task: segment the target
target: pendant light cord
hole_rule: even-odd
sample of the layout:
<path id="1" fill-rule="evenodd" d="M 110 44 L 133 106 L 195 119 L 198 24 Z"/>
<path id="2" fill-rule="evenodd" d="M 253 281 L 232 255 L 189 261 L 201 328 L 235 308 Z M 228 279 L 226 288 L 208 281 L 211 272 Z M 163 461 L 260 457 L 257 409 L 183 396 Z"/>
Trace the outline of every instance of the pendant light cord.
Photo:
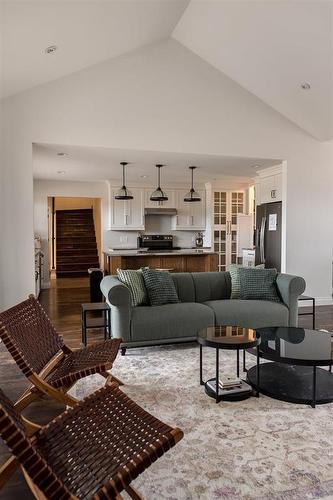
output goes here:
<path id="1" fill-rule="evenodd" d="M 123 173 L 122 171 L 123 175 L 123 186 L 124 188 L 126 184 L 125 183 L 125 164 L 123 164 L 122 167 Z"/>

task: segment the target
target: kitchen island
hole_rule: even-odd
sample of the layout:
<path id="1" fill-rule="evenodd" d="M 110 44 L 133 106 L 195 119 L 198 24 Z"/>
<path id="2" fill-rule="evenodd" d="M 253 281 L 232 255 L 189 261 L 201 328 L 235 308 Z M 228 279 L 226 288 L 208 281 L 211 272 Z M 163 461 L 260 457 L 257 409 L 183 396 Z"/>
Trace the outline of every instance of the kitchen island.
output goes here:
<path id="1" fill-rule="evenodd" d="M 105 274 L 116 274 L 117 268 L 126 269 L 138 269 L 142 267 L 148 267 L 158 269 L 167 269 L 173 272 L 201 272 L 218 271 L 218 254 L 208 249 L 183 249 L 179 250 L 153 251 L 127 250 L 116 250 L 104 252 L 104 266 Z"/>

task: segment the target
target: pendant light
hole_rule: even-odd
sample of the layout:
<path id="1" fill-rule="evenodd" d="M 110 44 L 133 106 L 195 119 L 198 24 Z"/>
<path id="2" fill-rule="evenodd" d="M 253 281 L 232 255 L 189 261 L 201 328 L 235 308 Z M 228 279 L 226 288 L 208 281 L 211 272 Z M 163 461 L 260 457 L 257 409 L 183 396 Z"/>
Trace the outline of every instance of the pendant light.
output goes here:
<path id="1" fill-rule="evenodd" d="M 198 167 L 192 166 L 188 167 L 191 171 L 191 188 L 189 192 L 186 195 L 184 199 L 184 202 L 200 202 L 201 200 L 200 195 L 194 190 L 193 183 L 193 178 L 194 170 Z"/>
<path id="2" fill-rule="evenodd" d="M 160 184 L 160 172 L 161 168 L 165 165 L 160 164 L 156 164 L 156 168 L 158 169 L 158 186 L 155 191 L 151 194 L 150 199 L 152 201 L 156 201 L 158 202 L 163 201 L 167 201 L 168 199 L 168 197 L 166 193 L 161 189 Z"/>
<path id="3" fill-rule="evenodd" d="M 125 168 L 127 164 L 128 166 L 128 162 L 119 162 L 122 166 L 122 186 L 118 191 L 114 198 L 117 200 L 129 200 L 133 199 L 133 197 L 131 193 L 127 188 L 125 184 Z"/>

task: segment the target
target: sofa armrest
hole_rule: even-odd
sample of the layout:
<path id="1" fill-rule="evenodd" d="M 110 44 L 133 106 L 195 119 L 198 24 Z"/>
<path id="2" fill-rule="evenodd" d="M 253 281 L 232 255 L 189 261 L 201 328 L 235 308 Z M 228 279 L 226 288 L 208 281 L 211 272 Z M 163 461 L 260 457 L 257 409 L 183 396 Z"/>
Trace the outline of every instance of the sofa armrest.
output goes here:
<path id="1" fill-rule="evenodd" d="M 301 277 L 285 274 L 279 274 L 276 281 L 279 292 L 282 299 L 284 303 L 288 306 L 289 310 L 289 326 L 297 326 L 298 322 L 298 299 L 300 295 L 304 292 L 306 284 L 304 279 Z"/>
<path id="2" fill-rule="evenodd" d="M 112 336 L 116 338 L 122 338 L 124 342 L 130 341 L 131 301 L 131 296 L 128 287 L 113 276 L 106 276 L 101 282 L 100 287 L 105 298 L 111 309 L 111 328 Z"/>

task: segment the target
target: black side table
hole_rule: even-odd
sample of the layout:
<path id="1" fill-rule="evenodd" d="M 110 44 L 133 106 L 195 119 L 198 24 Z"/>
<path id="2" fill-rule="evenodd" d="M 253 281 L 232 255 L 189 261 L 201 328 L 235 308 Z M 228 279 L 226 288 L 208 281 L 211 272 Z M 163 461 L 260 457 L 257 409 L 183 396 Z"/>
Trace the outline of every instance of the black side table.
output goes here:
<path id="1" fill-rule="evenodd" d="M 81 304 L 81 316 L 82 338 L 82 342 L 86 347 L 87 343 L 87 329 L 97 329 L 104 328 L 104 339 L 106 340 L 111 337 L 111 310 L 109 306 L 106 302 L 99 302 L 97 303 L 85 303 Z M 103 314 L 101 316 L 93 317 L 87 317 L 87 312 L 100 312 Z"/>
<path id="2" fill-rule="evenodd" d="M 228 393 L 228 389 L 221 389 L 219 385 L 220 376 L 219 373 L 219 349 L 236 350 L 237 356 L 237 377 L 239 377 L 239 351 L 256 347 L 260 341 L 257 337 L 254 330 L 237 326 L 217 326 L 213 327 L 209 327 L 198 332 L 197 339 L 200 349 L 200 384 L 205 386 L 206 393 L 218 403 L 222 400 L 233 401 L 237 401 L 248 398 L 254 394 L 251 386 L 242 380 L 242 388 Z M 202 346 L 215 348 L 216 356 L 215 373 L 215 377 L 204 382 L 202 376 Z M 257 356 L 257 376 L 259 380 L 259 356 Z M 258 390 L 255 395 L 259 396 Z"/>
<path id="3" fill-rule="evenodd" d="M 302 295 L 301 295 L 298 300 L 301 301 L 312 301 L 312 311 L 310 312 L 298 313 L 298 316 L 305 316 L 309 315 L 312 316 L 313 329 L 315 329 L 315 298 L 310 296 Z"/>

